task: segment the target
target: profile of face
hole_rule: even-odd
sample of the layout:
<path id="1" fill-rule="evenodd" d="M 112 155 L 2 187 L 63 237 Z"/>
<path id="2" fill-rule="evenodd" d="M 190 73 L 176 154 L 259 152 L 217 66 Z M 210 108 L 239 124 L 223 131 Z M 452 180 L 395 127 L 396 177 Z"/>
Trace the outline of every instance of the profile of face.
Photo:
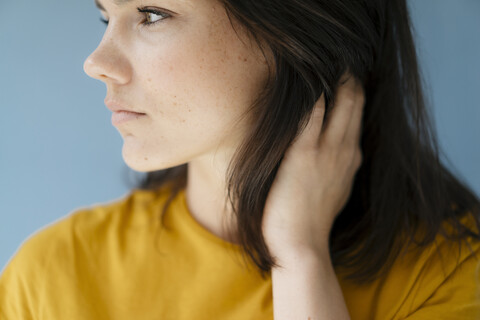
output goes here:
<path id="1" fill-rule="evenodd" d="M 253 44 L 239 26 L 233 29 L 224 7 L 216 0 L 96 0 L 97 5 L 108 24 L 103 38 L 98 46 L 84 62 L 84 70 L 89 76 L 105 82 L 107 90 L 105 104 L 144 114 L 126 121 L 114 123 L 124 141 L 122 153 L 125 162 L 132 169 L 145 172 L 163 169 L 183 164 L 199 158 L 212 156 L 220 152 L 233 152 L 249 130 L 250 117 L 241 117 L 264 86 L 268 76 L 267 63 L 259 48 Z"/>

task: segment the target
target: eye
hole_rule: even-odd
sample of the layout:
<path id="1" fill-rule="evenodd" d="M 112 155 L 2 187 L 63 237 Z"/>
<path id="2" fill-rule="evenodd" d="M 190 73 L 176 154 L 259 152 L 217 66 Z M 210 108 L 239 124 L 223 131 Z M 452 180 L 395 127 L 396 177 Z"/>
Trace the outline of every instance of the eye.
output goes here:
<path id="1" fill-rule="evenodd" d="M 163 11 L 158 10 L 158 9 L 147 8 L 141 7 L 143 8 L 137 8 L 138 12 L 145 13 L 146 18 L 144 22 L 141 23 L 145 26 L 149 26 L 161 21 L 171 16 L 171 15 Z M 107 26 L 109 21 L 102 18 L 100 18 L 100 22 L 101 20 Z"/>
<path id="2" fill-rule="evenodd" d="M 146 22 L 142 22 L 144 23 L 142 24 L 146 26 L 154 24 L 167 18 L 171 16 L 171 15 L 163 11 L 161 11 L 157 9 L 147 8 L 141 7 L 143 8 L 137 8 L 138 12 L 145 13 L 146 15 Z"/>

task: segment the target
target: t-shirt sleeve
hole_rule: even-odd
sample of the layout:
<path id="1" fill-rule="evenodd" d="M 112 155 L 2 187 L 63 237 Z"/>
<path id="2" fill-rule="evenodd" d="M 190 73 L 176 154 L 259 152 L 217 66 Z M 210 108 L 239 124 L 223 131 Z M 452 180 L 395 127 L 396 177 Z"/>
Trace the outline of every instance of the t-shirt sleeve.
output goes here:
<path id="1" fill-rule="evenodd" d="M 23 243 L 5 267 L 0 277 L 0 320 L 21 319 L 29 320 L 34 318 L 33 304 L 38 293 L 36 290 L 41 286 L 41 281 L 34 272 L 35 268 L 27 268 L 28 265 L 32 266 L 36 263 L 32 257 L 32 238 Z"/>
<path id="2" fill-rule="evenodd" d="M 52 252 L 56 245 L 54 244 L 65 223 L 66 222 L 62 221 L 52 226 L 46 226 L 35 232 L 26 239 L 20 246 L 5 267 L 0 275 L 0 320 L 17 320 L 15 319 L 29 320 L 38 319 L 39 311 L 39 307 L 42 302 L 42 291 L 47 280 L 47 268 L 51 260 Z"/>
<path id="3" fill-rule="evenodd" d="M 406 318 L 406 320 L 429 320 L 433 319 L 440 320 L 455 320 L 459 319 L 466 320 L 480 320 L 480 250 L 477 249 L 457 266 L 454 270 L 441 284 L 424 303 Z"/>

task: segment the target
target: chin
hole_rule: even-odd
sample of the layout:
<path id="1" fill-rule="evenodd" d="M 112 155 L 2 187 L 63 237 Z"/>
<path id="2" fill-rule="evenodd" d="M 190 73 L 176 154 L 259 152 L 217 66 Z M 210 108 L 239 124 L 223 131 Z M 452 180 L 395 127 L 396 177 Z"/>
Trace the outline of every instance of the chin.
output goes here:
<path id="1" fill-rule="evenodd" d="M 137 155 L 133 157 L 124 154 L 123 159 L 126 165 L 131 169 L 135 171 L 142 172 L 148 172 L 166 169 L 173 166 L 165 165 L 159 165 L 157 161 L 152 160 L 147 157 L 142 157 L 141 155 Z"/>
<path id="2" fill-rule="evenodd" d="M 122 150 L 122 156 L 125 163 L 128 167 L 135 171 L 142 172 L 150 172 L 155 171 L 162 170 L 174 167 L 185 163 L 186 162 L 172 161 L 176 159 L 164 159 L 156 155 L 155 157 L 151 156 L 144 152 L 143 153 L 135 152 L 134 153 L 130 152 L 124 147 Z"/>

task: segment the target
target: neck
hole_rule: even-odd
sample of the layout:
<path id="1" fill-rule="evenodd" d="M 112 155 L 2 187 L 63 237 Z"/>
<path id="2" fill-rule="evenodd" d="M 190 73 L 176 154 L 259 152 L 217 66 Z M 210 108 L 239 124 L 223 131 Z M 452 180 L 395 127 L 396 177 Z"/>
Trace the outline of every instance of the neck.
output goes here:
<path id="1" fill-rule="evenodd" d="M 227 200 L 226 183 L 225 178 L 228 162 L 219 160 L 218 157 L 205 157 L 189 162 L 187 173 L 186 200 L 188 208 L 192 216 L 197 222 L 214 235 L 228 242 L 236 243 L 234 216 L 230 204 Z"/>

